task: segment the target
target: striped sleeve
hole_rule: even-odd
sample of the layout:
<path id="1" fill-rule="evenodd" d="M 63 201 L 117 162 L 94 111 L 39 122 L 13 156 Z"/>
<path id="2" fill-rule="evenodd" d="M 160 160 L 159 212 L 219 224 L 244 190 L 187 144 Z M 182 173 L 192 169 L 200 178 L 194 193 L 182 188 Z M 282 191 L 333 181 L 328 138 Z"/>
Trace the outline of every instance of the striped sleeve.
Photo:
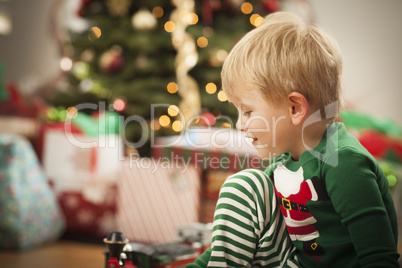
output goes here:
<path id="1" fill-rule="evenodd" d="M 203 268 L 207 267 L 208 262 L 210 258 L 211 252 L 211 248 L 208 248 L 194 261 L 194 263 L 187 264 L 185 267 L 186 268 Z"/>
<path id="2" fill-rule="evenodd" d="M 287 234 L 284 222 L 277 207 L 274 190 L 271 182 L 268 176 L 261 170 L 248 170 L 242 171 L 231 176 L 226 180 L 221 189 L 214 216 L 212 242 L 209 262 L 207 267 L 297 267 L 297 261 L 293 259 L 294 257 L 292 246 Z"/>

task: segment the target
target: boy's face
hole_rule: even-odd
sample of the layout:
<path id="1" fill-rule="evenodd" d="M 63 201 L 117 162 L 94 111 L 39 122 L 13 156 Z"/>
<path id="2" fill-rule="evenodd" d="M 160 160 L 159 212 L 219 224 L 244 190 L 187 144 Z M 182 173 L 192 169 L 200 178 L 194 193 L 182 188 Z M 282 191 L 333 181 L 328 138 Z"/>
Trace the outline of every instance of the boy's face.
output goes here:
<path id="1" fill-rule="evenodd" d="M 258 90 L 250 90 L 241 97 L 239 102 L 235 105 L 238 111 L 238 120 L 236 124 L 237 129 L 245 132 L 245 136 L 251 140 L 253 145 L 257 150 L 259 158 L 268 158 L 270 159 L 289 151 L 291 147 L 293 125 L 290 120 L 288 106 L 284 104 L 277 104 L 274 106 L 264 98 Z"/>

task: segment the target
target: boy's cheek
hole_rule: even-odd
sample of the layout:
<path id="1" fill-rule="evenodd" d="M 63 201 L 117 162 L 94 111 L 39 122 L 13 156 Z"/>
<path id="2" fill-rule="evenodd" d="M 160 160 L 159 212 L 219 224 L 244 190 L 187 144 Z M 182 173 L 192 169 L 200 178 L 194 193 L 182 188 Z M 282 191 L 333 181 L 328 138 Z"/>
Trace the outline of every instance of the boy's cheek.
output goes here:
<path id="1" fill-rule="evenodd" d="M 245 125 L 248 129 L 259 130 L 270 130 L 271 128 L 271 123 L 266 119 L 260 116 L 250 117 L 245 123 Z"/>

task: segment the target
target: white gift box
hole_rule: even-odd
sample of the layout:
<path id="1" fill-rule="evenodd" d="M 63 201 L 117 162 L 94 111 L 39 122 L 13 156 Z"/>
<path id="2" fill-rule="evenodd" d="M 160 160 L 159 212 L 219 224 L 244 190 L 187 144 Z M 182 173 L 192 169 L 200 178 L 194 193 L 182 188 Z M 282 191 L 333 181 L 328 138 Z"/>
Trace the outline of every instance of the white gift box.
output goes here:
<path id="1" fill-rule="evenodd" d="M 198 221 L 200 194 L 200 172 L 190 165 L 186 166 L 181 166 L 176 163 L 167 160 L 157 162 L 151 158 L 138 158 L 125 161 L 120 173 L 117 188 L 117 208 L 116 223 L 118 230 L 124 233 L 125 237 L 134 242 L 153 243 L 166 243 L 171 242 L 177 239 L 177 229 L 179 226 L 191 224 Z"/>
<path id="2" fill-rule="evenodd" d="M 45 132 L 43 147 L 43 164 L 45 172 L 52 181 L 55 193 L 70 191 L 81 192 L 88 201 L 98 204 L 103 202 L 107 194 L 106 192 L 111 184 L 115 184 L 117 179 L 117 174 L 121 167 L 121 163 L 123 159 L 123 144 L 119 135 L 112 134 L 95 137 L 90 137 L 83 134 L 71 134 L 69 137 L 64 131 L 57 129 L 50 129 Z"/>

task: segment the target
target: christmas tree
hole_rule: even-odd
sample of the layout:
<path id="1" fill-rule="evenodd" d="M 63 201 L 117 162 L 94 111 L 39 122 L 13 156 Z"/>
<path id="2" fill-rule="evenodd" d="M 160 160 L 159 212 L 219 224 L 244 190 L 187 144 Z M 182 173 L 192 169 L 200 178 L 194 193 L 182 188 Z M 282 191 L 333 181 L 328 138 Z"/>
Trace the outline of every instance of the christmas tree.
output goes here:
<path id="1" fill-rule="evenodd" d="M 125 138 L 135 143 L 146 133 L 153 131 L 156 136 L 177 134 L 187 128 L 186 122 L 191 118 L 191 124 L 212 125 L 216 127 L 231 127 L 236 117 L 236 110 L 226 102 L 226 97 L 220 89 L 220 73 L 222 64 L 231 48 L 246 32 L 262 23 L 263 17 L 279 8 L 279 2 L 275 0 L 246 1 L 238 0 L 167 0 L 82 0 L 78 14 L 89 22 L 86 30 L 79 32 L 70 32 L 69 42 L 64 43 L 68 54 L 66 58 L 68 75 L 68 87 L 47 95 L 45 100 L 53 106 L 61 106 L 65 109 L 83 103 L 103 103 L 107 109 L 117 111 L 125 118 L 135 115 L 144 119 L 142 126 L 139 121 L 129 123 L 124 126 Z M 142 155 L 149 155 L 149 146 L 138 148 Z"/>

